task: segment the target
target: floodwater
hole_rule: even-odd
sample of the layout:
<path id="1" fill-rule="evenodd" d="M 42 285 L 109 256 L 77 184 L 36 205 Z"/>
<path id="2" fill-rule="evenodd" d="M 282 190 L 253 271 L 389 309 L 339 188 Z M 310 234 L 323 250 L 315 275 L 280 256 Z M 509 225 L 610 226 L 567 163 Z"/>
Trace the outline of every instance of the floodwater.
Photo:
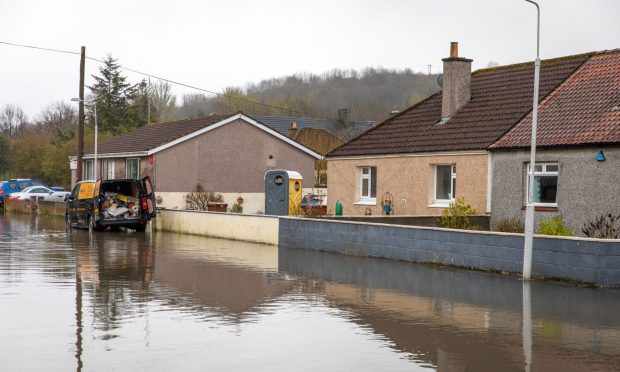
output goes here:
<path id="1" fill-rule="evenodd" d="M 85 230 L 66 233 L 63 220 L 0 215 L 0 371 L 398 371 L 402 370 L 475 371 L 620 371 L 620 290 L 581 288 L 554 283 L 524 283 L 515 278 L 482 273 L 436 269 L 420 265 L 299 250 L 278 251 L 278 247 L 166 233 L 99 232 L 90 236 Z"/>

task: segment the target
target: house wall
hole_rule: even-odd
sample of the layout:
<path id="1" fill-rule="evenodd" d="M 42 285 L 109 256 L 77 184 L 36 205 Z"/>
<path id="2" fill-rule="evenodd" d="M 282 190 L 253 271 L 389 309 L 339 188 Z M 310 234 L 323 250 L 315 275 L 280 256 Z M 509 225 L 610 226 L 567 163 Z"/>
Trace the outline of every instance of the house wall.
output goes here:
<path id="1" fill-rule="evenodd" d="M 486 212 L 487 168 L 488 155 L 485 151 L 478 153 L 459 153 L 390 157 L 349 159 L 328 158 L 328 166 L 329 182 L 328 186 L 329 204 L 328 209 L 332 209 L 338 199 L 342 202 L 344 215 L 363 215 L 368 207 L 374 215 L 382 215 L 381 202 L 383 196 L 387 191 L 393 195 L 394 215 L 440 215 L 443 208 L 429 207 L 433 202 L 435 190 L 435 164 L 456 164 L 456 197 L 462 197 L 480 213 Z M 355 203 L 359 201 L 359 168 L 365 166 L 377 166 L 377 203 L 373 205 L 360 205 Z"/>
<path id="2" fill-rule="evenodd" d="M 538 149 L 536 162 L 559 162 L 557 201 L 557 212 L 543 212 L 537 211 L 535 221 L 537 226 L 541 219 L 561 216 L 567 225 L 576 235 L 584 236 L 581 230 L 584 224 L 603 214 L 612 213 L 616 215 L 620 214 L 620 148 L 580 148 L 576 149 Z M 516 217 L 524 220 L 526 211 L 521 209 L 525 204 L 526 165 L 529 161 L 529 150 L 517 150 L 513 151 L 493 152 L 493 175 L 491 227 L 496 228 L 499 220 Z M 606 160 L 602 162 L 595 160 L 600 149 L 604 151 Z"/>
<path id="3" fill-rule="evenodd" d="M 242 120 L 238 120 L 230 123 L 155 154 L 155 162 L 156 190 L 162 192 L 181 192 L 186 193 L 194 190 L 198 181 L 207 190 L 223 193 L 264 193 L 264 174 L 271 169 L 284 169 L 298 171 L 303 175 L 305 186 L 314 185 L 314 158 L 298 149 Z M 273 155 L 273 159 L 269 159 L 269 155 Z"/>

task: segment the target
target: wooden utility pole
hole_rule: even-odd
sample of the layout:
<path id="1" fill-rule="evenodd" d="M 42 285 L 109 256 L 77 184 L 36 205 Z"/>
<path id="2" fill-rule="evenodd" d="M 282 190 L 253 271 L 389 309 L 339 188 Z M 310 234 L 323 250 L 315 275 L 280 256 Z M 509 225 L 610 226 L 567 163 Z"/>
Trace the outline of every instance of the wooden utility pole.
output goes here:
<path id="1" fill-rule="evenodd" d="M 77 182 L 81 181 L 83 177 L 82 168 L 82 162 L 84 147 L 84 85 L 85 63 L 85 46 L 81 46 L 80 69 L 79 92 L 79 102 L 78 119 L 77 142 L 77 166 L 76 170 Z"/>

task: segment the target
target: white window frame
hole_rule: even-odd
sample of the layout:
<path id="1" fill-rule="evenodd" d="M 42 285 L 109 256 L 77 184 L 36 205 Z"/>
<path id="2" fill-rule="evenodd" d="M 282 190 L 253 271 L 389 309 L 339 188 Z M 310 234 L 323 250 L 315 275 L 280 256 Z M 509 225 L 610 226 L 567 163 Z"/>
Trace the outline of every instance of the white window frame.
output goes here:
<path id="1" fill-rule="evenodd" d="M 140 158 L 127 158 L 126 161 L 126 178 L 129 179 L 136 178 L 134 179 L 139 179 L 140 177 Z M 128 166 L 130 161 L 135 161 L 137 162 L 137 166 L 136 168 L 137 172 L 137 176 L 135 177 L 131 177 L 133 176 L 129 174 L 129 166 Z"/>
<path id="2" fill-rule="evenodd" d="M 443 208 L 447 207 L 450 203 L 455 201 L 456 187 L 455 189 L 456 173 L 456 164 L 452 163 L 453 164 L 436 164 L 434 167 L 435 173 L 434 171 L 433 194 L 433 203 L 428 207 L 439 207 Z M 438 167 L 449 166 L 451 167 L 451 179 L 450 188 L 449 199 L 437 199 L 437 187 Z"/>
<path id="3" fill-rule="evenodd" d="M 107 163 L 107 174 L 105 175 L 108 177 L 106 178 L 111 180 L 115 178 L 115 160 L 108 160 Z"/>
<path id="4" fill-rule="evenodd" d="M 94 169 L 95 171 L 94 164 L 94 160 L 86 160 L 85 163 L 85 179 L 88 180 L 93 180 L 94 178 Z"/>
<path id="5" fill-rule="evenodd" d="M 359 190 L 358 194 L 359 200 L 354 204 L 361 205 L 376 205 L 376 179 L 375 182 L 375 197 L 372 197 L 372 186 L 373 182 L 372 177 L 372 168 L 375 168 L 375 178 L 376 176 L 376 166 L 364 166 L 358 167 L 359 177 Z M 368 180 L 368 186 L 367 191 L 363 189 L 364 180 Z M 366 169 L 368 173 L 363 173 Z"/>
<path id="6" fill-rule="evenodd" d="M 546 203 L 534 202 L 533 205 L 536 206 L 557 207 L 557 192 L 559 189 L 559 162 L 536 162 L 535 165 L 537 166 L 541 166 L 540 171 L 534 171 L 534 177 L 539 176 L 546 176 L 544 177 L 554 176 L 557 178 L 556 185 L 556 194 L 555 203 Z M 529 176 L 531 172 L 531 167 L 528 161 L 526 169 L 525 192 L 525 196 L 526 206 L 529 199 Z M 557 167 L 555 171 L 550 171 L 547 169 L 549 165 Z"/>

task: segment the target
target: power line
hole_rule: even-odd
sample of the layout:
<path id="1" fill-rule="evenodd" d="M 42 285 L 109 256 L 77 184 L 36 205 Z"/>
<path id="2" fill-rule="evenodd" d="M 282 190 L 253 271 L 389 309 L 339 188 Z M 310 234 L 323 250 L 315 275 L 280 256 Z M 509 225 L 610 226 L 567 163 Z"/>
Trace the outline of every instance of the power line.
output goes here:
<path id="1" fill-rule="evenodd" d="M 297 114 L 304 114 L 303 112 L 255 101 L 239 97 L 235 97 L 225 94 L 183 83 L 144 72 L 119 65 L 119 68 L 123 69 L 123 70 L 139 74 L 144 76 L 153 78 L 173 84 L 204 92 L 215 95 L 234 99 L 266 107 Z M 70 51 L 36 46 L 0 41 L 0 44 L 46 51 L 53 52 L 77 55 L 81 53 Z M 86 56 L 86 59 L 101 63 L 105 63 L 104 61 L 93 57 Z"/>

